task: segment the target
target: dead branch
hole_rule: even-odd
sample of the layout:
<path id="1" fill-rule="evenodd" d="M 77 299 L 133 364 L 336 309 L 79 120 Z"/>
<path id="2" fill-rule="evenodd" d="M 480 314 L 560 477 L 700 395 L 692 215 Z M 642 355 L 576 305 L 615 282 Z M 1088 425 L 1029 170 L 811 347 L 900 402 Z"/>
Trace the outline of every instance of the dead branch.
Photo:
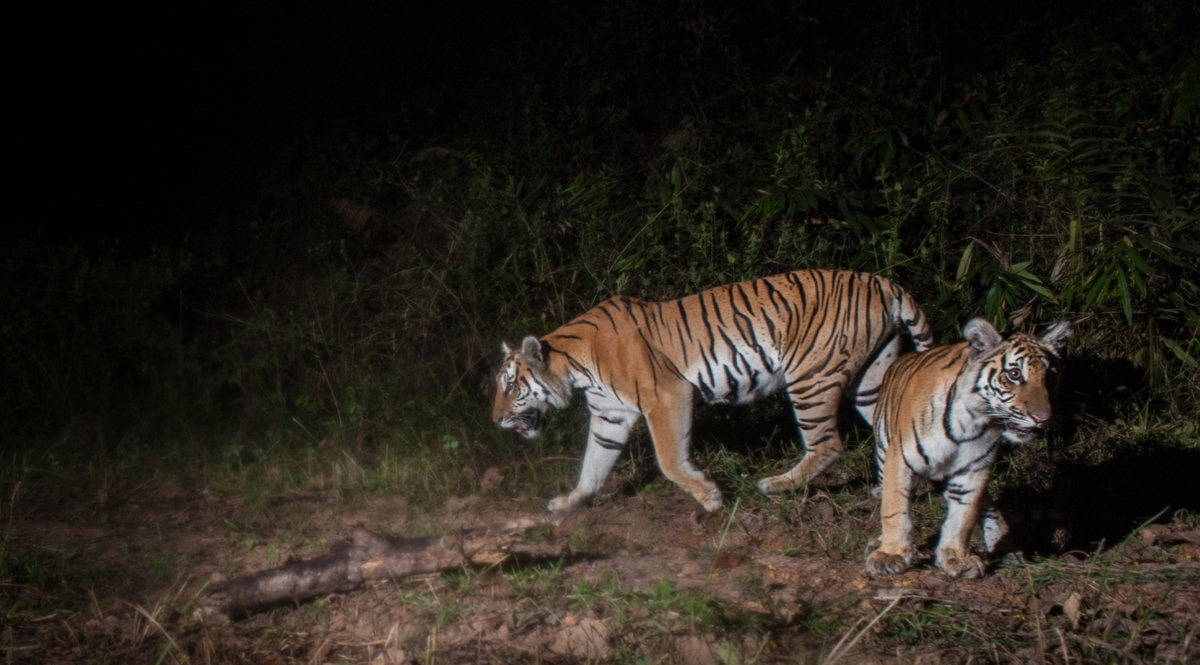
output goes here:
<path id="1" fill-rule="evenodd" d="M 292 603 L 330 594 L 346 593 L 358 589 L 368 580 L 388 580 L 474 565 L 488 565 L 498 563 L 507 557 L 511 547 L 529 531 L 546 523 L 542 518 L 524 517 L 502 524 L 467 529 L 451 534 L 421 538 L 393 538 L 356 527 L 349 540 L 334 545 L 329 554 L 313 560 L 290 562 L 280 567 L 226 581 L 210 587 L 198 601 L 199 611 L 206 614 L 223 613 L 233 616 L 246 614 L 286 603 Z"/>

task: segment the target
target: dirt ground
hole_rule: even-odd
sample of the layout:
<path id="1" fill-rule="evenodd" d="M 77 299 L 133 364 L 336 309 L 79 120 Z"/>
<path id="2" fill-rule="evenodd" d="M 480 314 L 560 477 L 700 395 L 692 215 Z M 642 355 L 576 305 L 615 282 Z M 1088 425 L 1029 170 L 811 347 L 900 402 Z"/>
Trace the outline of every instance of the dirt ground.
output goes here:
<path id="1" fill-rule="evenodd" d="M 636 491 L 611 493 L 559 524 L 535 531 L 504 565 L 369 585 L 361 591 L 278 608 L 233 620 L 195 615 L 192 602 L 208 583 L 320 555 L 357 525 L 392 536 L 439 534 L 538 513 L 537 503 L 505 497 L 502 471 L 489 469 L 496 489 L 446 499 L 440 506 L 418 510 L 402 495 L 342 498 L 336 490 L 297 491 L 259 504 L 211 491 L 170 486 L 108 490 L 98 498 L 34 487 L 6 488 L 17 498 L 7 525 L 9 556 L 25 565 L 5 583 L 0 635 L 6 663 L 283 663 L 666 662 L 699 663 L 1200 662 L 1200 531 L 1177 523 L 1151 525 L 1117 548 L 1040 557 L 1031 564 L 999 567 L 982 580 L 952 581 L 923 561 L 914 570 L 892 578 L 870 578 L 862 564 L 866 540 L 879 516 L 865 489 L 807 495 L 703 516 L 691 500 L 662 480 Z M 936 517 L 926 521 L 926 537 L 936 536 Z"/>

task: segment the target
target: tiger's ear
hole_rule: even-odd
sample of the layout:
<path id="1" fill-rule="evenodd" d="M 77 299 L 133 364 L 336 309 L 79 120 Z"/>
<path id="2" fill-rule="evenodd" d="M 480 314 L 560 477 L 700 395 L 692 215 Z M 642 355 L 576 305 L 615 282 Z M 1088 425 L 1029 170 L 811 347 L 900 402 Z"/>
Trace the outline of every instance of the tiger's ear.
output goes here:
<path id="1" fill-rule="evenodd" d="M 541 342 L 537 337 L 531 336 L 526 336 L 522 342 L 522 354 L 527 362 L 535 368 L 539 369 L 543 366 L 545 361 Z"/>
<path id="2" fill-rule="evenodd" d="M 1057 355 L 1061 355 L 1065 349 L 1066 343 L 1071 334 L 1071 329 L 1069 321 L 1065 319 L 1061 319 L 1050 326 L 1040 334 L 1039 340 L 1043 345 L 1053 350 Z"/>
<path id="3" fill-rule="evenodd" d="M 503 356 L 507 357 L 511 353 L 512 349 L 507 343 L 502 341 L 501 348 Z"/>
<path id="4" fill-rule="evenodd" d="M 974 318 L 963 327 L 963 335 L 969 345 L 969 359 L 973 361 L 988 354 L 1002 342 L 1002 338 L 990 322 L 982 318 Z"/>

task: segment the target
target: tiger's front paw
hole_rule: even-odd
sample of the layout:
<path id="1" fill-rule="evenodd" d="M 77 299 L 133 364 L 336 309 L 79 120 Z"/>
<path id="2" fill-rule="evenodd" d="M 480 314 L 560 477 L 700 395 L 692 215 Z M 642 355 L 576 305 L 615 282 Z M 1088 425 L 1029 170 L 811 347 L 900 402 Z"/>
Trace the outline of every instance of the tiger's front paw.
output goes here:
<path id="1" fill-rule="evenodd" d="M 547 507 L 548 511 L 552 513 L 564 513 L 572 510 L 588 498 L 581 495 L 577 496 L 574 492 L 568 495 L 556 497 L 550 501 Z"/>
<path id="2" fill-rule="evenodd" d="M 709 490 L 703 498 L 697 496 L 697 499 L 702 505 L 707 512 L 712 513 L 719 511 L 723 505 L 723 497 L 719 489 L 715 486 Z"/>
<path id="3" fill-rule="evenodd" d="M 892 575 L 902 573 L 911 566 L 911 553 L 907 552 L 897 553 L 891 553 L 878 549 L 868 555 L 866 563 L 866 568 L 869 574 L 879 576 Z"/>
<path id="4" fill-rule="evenodd" d="M 944 555 L 939 554 L 937 566 L 953 579 L 971 579 L 983 577 L 985 571 L 985 564 L 981 558 L 973 554 L 963 554 L 959 555 L 951 554 Z"/>

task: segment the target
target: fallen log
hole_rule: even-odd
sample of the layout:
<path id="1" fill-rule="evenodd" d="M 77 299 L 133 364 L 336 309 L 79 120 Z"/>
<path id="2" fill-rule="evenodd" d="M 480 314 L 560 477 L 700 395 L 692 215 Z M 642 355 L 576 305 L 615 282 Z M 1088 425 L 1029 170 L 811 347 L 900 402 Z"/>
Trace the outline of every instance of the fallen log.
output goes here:
<path id="1" fill-rule="evenodd" d="M 208 588 L 197 601 L 198 611 L 204 614 L 222 613 L 232 616 L 244 615 L 272 607 L 336 593 L 345 593 L 358 589 L 369 580 L 388 580 L 474 565 L 491 565 L 504 560 L 512 547 L 529 531 L 545 524 L 545 519 L 525 517 L 502 524 L 466 529 L 451 534 L 421 538 L 401 538 L 385 536 L 357 527 L 349 539 L 334 546 L 329 554 L 313 560 L 290 562 L 280 567 L 218 583 Z"/>

